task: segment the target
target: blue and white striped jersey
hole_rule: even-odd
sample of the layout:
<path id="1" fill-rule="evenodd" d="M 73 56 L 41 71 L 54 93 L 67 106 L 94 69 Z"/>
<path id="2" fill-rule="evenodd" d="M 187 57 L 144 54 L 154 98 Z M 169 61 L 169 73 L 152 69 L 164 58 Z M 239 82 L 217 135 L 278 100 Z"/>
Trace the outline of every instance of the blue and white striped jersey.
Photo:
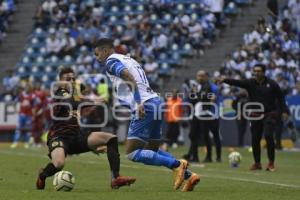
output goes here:
<path id="1" fill-rule="evenodd" d="M 106 71 L 107 75 L 112 82 L 114 90 L 114 94 L 117 99 L 123 103 L 129 106 L 133 109 L 137 108 L 136 107 L 135 102 L 133 95 L 128 86 L 120 77 L 121 71 L 126 68 L 131 73 L 135 80 L 140 94 L 142 103 L 152 98 L 158 97 L 157 93 L 152 90 L 147 79 L 144 71 L 140 64 L 135 60 L 128 56 L 120 54 L 115 53 L 108 57 L 105 63 Z"/>

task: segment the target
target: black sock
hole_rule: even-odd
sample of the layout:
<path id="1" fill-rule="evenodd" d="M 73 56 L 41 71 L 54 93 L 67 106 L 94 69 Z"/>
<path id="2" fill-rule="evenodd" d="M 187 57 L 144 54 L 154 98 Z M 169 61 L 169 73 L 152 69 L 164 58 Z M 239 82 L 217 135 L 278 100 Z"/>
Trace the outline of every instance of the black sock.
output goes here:
<path id="1" fill-rule="evenodd" d="M 112 179 L 117 178 L 119 176 L 120 166 L 120 155 L 118 149 L 118 144 L 117 137 L 113 137 L 115 138 L 110 139 L 107 144 L 107 156 L 109 163 L 112 174 Z"/>
<path id="2" fill-rule="evenodd" d="M 52 164 L 54 163 L 48 163 L 46 167 L 44 168 L 42 173 L 40 174 L 40 178 L 42 179 L 46 179 L 48 177 L 52 176 L 56 173 L 62 170 L 57 168 Z"/>

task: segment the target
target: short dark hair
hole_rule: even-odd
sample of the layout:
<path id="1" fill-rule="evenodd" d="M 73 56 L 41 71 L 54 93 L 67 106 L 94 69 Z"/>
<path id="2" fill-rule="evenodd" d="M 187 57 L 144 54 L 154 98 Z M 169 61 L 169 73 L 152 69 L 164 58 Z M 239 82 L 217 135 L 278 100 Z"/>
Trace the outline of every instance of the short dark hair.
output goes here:
<path id="1" fill-rule="evenodd" d="M 260 67 L 264 73 L 266 70 L 266 66 L 263 64 L 257 63 L 259 64 L 255 64 L 254 67 Z"/>
<path id="2" fill-rule="evenodd" d="M 74 70 L 71 68 L 69 67 L 65 67 L 61 69 L 60 68 L 59 75 L 60 80 L 64 74 L 70 73 L 74 73 L 75 74 Z"/>
<path id="3" fill-rule="evenodd" d="M 97 42 L 96 47 L 97 49 L 97 47 L 100 48 L 106 47 L 113 48 L 113 44 L 114 40 L 109 38 L 100 38 Z"/>

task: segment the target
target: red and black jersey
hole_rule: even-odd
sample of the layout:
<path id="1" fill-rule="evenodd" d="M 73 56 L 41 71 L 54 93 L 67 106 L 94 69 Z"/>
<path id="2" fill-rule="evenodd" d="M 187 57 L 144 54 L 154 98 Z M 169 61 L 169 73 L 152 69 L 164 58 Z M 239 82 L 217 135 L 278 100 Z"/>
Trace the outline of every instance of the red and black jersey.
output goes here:
<path id="1" fill-rule="evenodd" d="M 68 136 L 69 135 L 79 134 L 80 132 L 80 127 L 78 121 L 78 117 L 77 108 L 81 101 L 75 95 L 70 93 L 67 89 L 61 88 L 59 88 L 55 93 L 55 97 L 52 98 L 52 104 L 50 109 L 51 117 L 51 123 L 49 131 L 49 137 L 60 135 Z"/>

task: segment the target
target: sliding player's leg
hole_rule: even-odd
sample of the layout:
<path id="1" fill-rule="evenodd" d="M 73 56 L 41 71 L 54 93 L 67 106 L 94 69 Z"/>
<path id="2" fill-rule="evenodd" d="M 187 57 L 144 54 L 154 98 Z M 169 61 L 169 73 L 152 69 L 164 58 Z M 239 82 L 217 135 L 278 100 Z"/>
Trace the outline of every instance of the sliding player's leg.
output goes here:
<path id="1" fill-rule="evenodd" d="M 37 190 L 38 189 L 44 189 L 45 187 L 45 182 L 46 178 L 52 176 L 56 173 L 63 169 L 65 162 L 65 153 L 64 144 L 62 140 L 54 140 L 49 142 L 49 154 L 51 158 L 51 162 L 48 163 L 45 168 L 40 169 L 36 183 Z"/>
<path id="2" fill-rule="evenodd" d="M 111 186 L 113 189 L 117 189 L 122 186 L 126 185 L 130 185 L 134 183 L 136 179 L 133 177 L 126 177 L 120 176 L 119 171 L 120 173 L 120 156 L 118 148 L 118 141 L 116 136 L 110 133 L 102 132 L 92 132 L 92 133 L 88 135 L 87 142 L 88 148 L 96 152 L 102 151 L 106 151 L 107 152 L 107 156 L 109 163 L 112 177 Z"/>

